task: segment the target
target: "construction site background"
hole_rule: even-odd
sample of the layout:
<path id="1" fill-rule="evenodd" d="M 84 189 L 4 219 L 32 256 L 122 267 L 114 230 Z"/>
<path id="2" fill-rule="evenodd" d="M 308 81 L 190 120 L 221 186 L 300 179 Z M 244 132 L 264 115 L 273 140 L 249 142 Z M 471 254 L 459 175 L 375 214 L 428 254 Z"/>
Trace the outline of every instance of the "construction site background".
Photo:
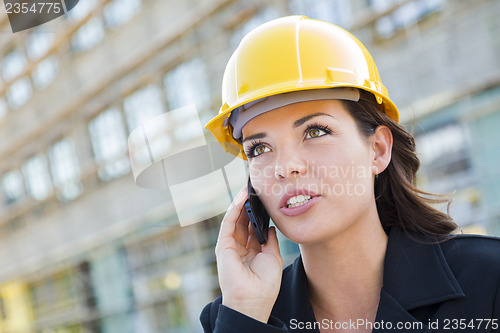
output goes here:
<path id="1" fill-rule="evenodd" d="M 143 121 L 189 104 L 196 104 L 200 128 L 219 111 L 222 74 L 225 64 L 243 36 L 257 25 L 284 15 L 301 14 L 335 23 L 353 32 L 371 52 L 392 98 L 400 109 L 401 122 L 413 130 L 422 164 L 418 181 L 422 189 L 451 196 L 450 214 L 465 232 L 500 236 L 500 19 L 500 1 L 490 0 L 259 0 L 253 1 L 231 0 L 82 0 L 66 15 L 32 29 L 12 34 L 4 7 L 0 14 L 0 333 L 118 333 L 202 332 L 198 317 L 203 306 L 219 294 L 214 251 L 221 215 L 181 228 L 169 189 L 142 189 L 134 183 L 127 148 L 127 136 Z M 174 116 L 171 137 L 189 143 L 192 124 Z M 298 247 L 280 236 L 282 253 L 287 265 L 298 255 Z M 204 133 L 207 143 L 215 142 L 208 132 Z"/>

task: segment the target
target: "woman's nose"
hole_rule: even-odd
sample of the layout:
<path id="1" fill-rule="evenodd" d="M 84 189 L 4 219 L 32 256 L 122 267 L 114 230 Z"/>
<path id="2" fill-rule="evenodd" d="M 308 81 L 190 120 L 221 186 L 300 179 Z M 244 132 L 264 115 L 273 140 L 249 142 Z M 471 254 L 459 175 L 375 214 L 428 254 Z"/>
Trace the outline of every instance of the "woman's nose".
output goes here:
<path id="1" fill-rule="evenodd" d="M 292 153 L 286 154 L 282 154 L 278 158 L 275 165 L 275 178 L 278 180 L 282 180 L 293 177 L 300 177 L 305 175 L 307 171 L 307 162 L 301 159 L 297 154 Z"/>

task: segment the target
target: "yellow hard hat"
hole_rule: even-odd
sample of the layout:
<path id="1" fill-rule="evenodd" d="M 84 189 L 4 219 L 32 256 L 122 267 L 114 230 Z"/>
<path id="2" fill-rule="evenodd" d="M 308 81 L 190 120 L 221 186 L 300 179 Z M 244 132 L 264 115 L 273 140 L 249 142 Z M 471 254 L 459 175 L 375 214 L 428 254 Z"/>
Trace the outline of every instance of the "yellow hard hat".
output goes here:
<path id="1" fill-rule="evenodd" d="M 333 24 L 300 16 L 289 16 L 270 21 L 258 27 L 245 36 L 229 60 L 224 73 L 222 87 L 222 106 L 218 115 L 208 122 L 206 126 L 226 151 L 246 160 L 240 141 L 233 137 L 233 128 L 229 119 L 233 112 L 244 112 L 244 106 L 273 95 L 306 90 L 345 87 L 357 88 L 370 92 L 375 96 L 381 110 L 397 122 L 399 118 L 397 107 L 389 98 L 387 89 L 381 82 L 380 76 L 372 57 L 360 41 L 347 31 Z"/>

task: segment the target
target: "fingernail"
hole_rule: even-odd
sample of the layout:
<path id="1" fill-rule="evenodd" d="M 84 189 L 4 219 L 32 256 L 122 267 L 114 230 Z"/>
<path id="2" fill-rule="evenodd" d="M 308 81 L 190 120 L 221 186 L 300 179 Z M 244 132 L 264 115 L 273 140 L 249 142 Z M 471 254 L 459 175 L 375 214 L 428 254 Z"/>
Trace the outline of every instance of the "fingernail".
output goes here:
<path id="1" fill-rule="evenodd" d="M 244 188 L 242 189 L 241 189 L 237 197 L 236 196 L 236 200 L 241 200 L 241 199 L 245 194 L 245 188 Z"/>

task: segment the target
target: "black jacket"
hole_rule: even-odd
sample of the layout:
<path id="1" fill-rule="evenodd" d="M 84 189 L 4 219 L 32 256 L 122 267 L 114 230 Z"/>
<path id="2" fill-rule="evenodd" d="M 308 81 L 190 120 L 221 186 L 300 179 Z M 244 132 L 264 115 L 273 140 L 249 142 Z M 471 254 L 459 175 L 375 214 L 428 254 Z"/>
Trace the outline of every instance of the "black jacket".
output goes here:
<path id="1" fill-rule="evenodd" d="M 373 332 L 500 332 L 500 239 L 491 237 L 472 235 L 460 235 L 441 243 L 418 242 L 409 237 L 396 226 L 390 229 L 384 267 L 383 284 Z M 318 327 L 335 327 L 335 325 L 351 325 L 346 328 L 365 327 L 365 323 L 344 323 L 316 322 L 309 299 L 307 281 L 301 258 L 299 256 L 293 264 L 284 269 L 280 292 L 267 325 L 222 305 L 220 296 L 202 310 L 200 319 L 205 332 L 228 333 L 250 333 L 319 332 Z"/>

